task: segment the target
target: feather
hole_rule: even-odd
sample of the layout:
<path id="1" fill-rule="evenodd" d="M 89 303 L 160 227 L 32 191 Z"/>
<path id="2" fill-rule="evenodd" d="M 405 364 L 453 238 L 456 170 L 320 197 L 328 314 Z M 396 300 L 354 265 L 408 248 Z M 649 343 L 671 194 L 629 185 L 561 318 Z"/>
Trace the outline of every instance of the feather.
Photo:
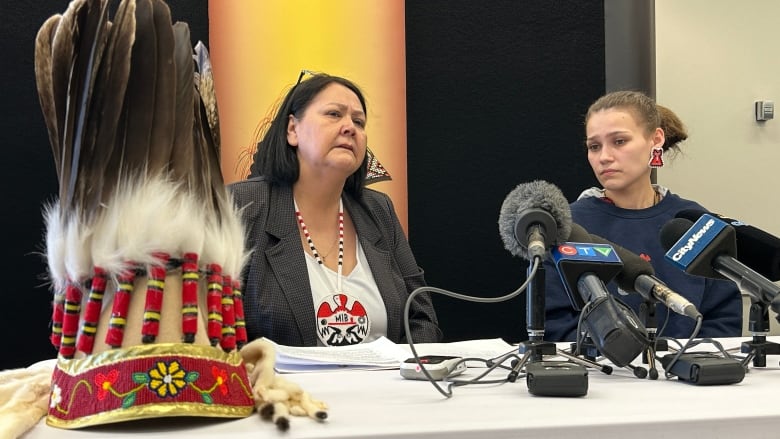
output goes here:
<path id="1" fill-rule="evenodd" d="M 195 115 L 194 119 L 195 129 L 195 148 L 200 159 L 200 163 L 196 163 L 200 170 L 203 185 L 202 189 L 207 199 L 208 206 L 216 215 L 220 205 L 218 196 L 225 187 L 221 176 L 218 125 L 218 115 L 216 111 L 216 99 L 210 61 L 208 52 L 204 45 L 199 41 L 194 48 L 196 70 L 194 82 L 198 93 L 195 105 Z"/>
<path id="2" fill-rule="evenodd" d="M 202 105 L 199 98 L 193 101 L 193 108 L 192 112 L 193 118 L 193 160 L 192 179 L 189 180 L 194 186 L 193 191 L 196 195 L 203 203 L 203 208 L 208 218 L 214 218 L 217 211 L 217 201 L 212 193 L 212 180 L 214 177 L 212 174 L 213 167 L 210 160 L 211 154 L 211 147 L 207 130 L 204 126 L 203 121 Z"/>
<path id="3" fill-rule="evenodd" d="M 101 71 L 104 71 L 104 55 L 109 35 L 110 23 L 107 18 L 107 0 L 88 2 L 88 13 L 84 31 L 81 36 L 80 48 L 77 56 L 84 59 L 75 61 L 83 75 L 83 83 L 79 84 L 81 88 L 76 125 L 74 129 L 74 147 L 73 166 L 77 168 L 75 195 L 79 197 L 81 219 L 86 227 L 91 227 L 98 212 L 97 207 L 100 202 L 104 168 L 101 161 L 109 145 L 96 143 L 98 127 L 103 127 L 104 111 L 93 111 L 94 108 L 102 109 L 99 93 L 106 88 L 97 82 L 101 80 Z"/>
<path id="4" fill-rule="evenodd" d="M 90 172 L 89 167 L 83 167 L 81 162 L 82 150 L 88 142 L 87 121 L 91 111 L 91 99 L 96 67 L 100 60 L 99 52 L 103 39 L 98 36 L 104 28 L 106 13 L 106 0 L 93 0 L 84 5 L 84 1 L 79 8 L 74 10 L 71 34 L 74 38 L 71 46 L 74 51 L 67 92 L 68 104 L 66 108 L 63 132 L 63 147 L 69 160 L 63 160 L 63 167 L 69 166 L 68 179 L 60 181 L 60 189 L 66 187 L 65 206 L 85 206 L 84 198 L 87 194 L 86 189 L 90 180 L 88 177 L 81 179 L 81 171 Z M 62 21 L 66 22 L 67 11 Z M 87 146 L 87 153 L 91 149 Z"/>
<path id="5" fill-rule="evenodd" d="M 61 153 L 60 148 L 57 112 L 54 96 L 52 80 L 52 39 L 61 19 L 59 14 L 51 17 L 43 23 L 36 37 L 35 48 L 35 73 L 37 89 L 40 103 L 46 126 L 58 176 L 61 168 L 60 157 Z"/>
<path id="6" fill-rule="evenodd" d="M 201 189 L 206 196 L 207 205 L 211 212 L 206 230 L 206 239 L 203 259 L 207 261 L 220 261 L 223 266 L 224 273 L 238 279 L 241 269 L 249 255 L 244 250 L 244 226 L 241 222 L 241 217 L 225 187 L 220 165 L 220 138 L 218 108 L 212 68 L 208 51 L 201 41 L 195 45 L 195 58 L 197 69 L 195 80 L 198 96 L 195 108 L 195 146 L 198 166 L 203 184 Z"/>
<path id="7" fill-rule="evenodd" d="M 215 87 L 214 86 L 213 72 L 208 51 L 204 44 L 199 41 L 195 47 L 195 57 L 198 68 L 198 78 L 196 83 L 200 97 L 203 103 L 206 117 L 208 121 L 209 133 L 211 137 L 211 141 L 215 146 L 218 158 L 220 154 L 220 136 L 218 110 Z"/>
<path id="8" fill-rule="evenodd" d="M 154 32 L 156 38 L 156 69 L 154 85 L 154 104 L 151 110 L 153 114 L 149 145 L 148 162 L 148 172 L 153 175 L 166 173 L 171 156 L 174 132 L 174 118 L 176 90 L 176 72 L 173 58 L 174 54 L 174 36 L 171 21 L 170 9 L 162 0 L 152 0 Z"/>
<path id="9" fill-rule="evenodd" d="M 89 136 L 81 147 L 84 149 L 83 168 L 91 173 L 85 179 L 88 183 L 86 202 L 84 209 L 94 215 L 100 213 L 100 206 L 106 202 L 108 193 L 112 192 L 115 184 L 116 176 L 106 172 L 110 169 L 108 165 L 114 155 L 117 127 L 126 90 L 127 79 L 129 74 L 129 57 L 134 37 L 135 23 L 133 13 L 135 7 L 133 1 L 121 3 L 118 9 L 115 23 L 108 22 L 100 35 L 100 63 L 93 86 L 92 109 L 88 125 Z"/>
<path id="10" fill-rule="evenodd" d="M 213 78 L 209 54 L 204 44 L 199 41 L 195 47 L 195 57 L 197 69 L 197 73 L 195 81 L 199 97 L 195 120 L 202 135 L 196 134 L 196 143 L 200 140 L 200 154 L 204 161 L 202 171 L 206 185 L 206 190 L 210 192 L 209 197 L 217 219 L 221 216 L 220 212 L 227 206 L 226 199 L 226 192 L 221 172 L 220 159 L 221 155 L 218 112 Z"/>
<path id="11" fill-rule="evenodd" d="M 119 172 L 122 179 L 133 178 L 139 178 L 146 174 L 146 165 L 151 134 L 152 122 L 155 116 L 154 111 L 154 91 L 156 87 L 156 42 L 152 4 L 151 0 L 137 0 L 135 15 L 136 25 L 135 40 L 132 48 L 130 64 L 130 74 L 128 79 L 121 124 L 118 131 L 118 143 L 123 147 Z"/>
<path id="12" fill-rule="evenodd" d="M 187 181 L 187 189 L 191 190 L 195 185 L 188 180 L 193 177 L 192 171 L 193 167 L 193 119 L 194 87 L 194 69 L 189 27 L 186 23 L 180 22 L 173 25 L 174 37 L 174 62 L 176 69 L 176 85 L 174 135 L 170 160 L 172 177 L 176 181 Z"/>
<path id="13" fill-rule="evenodd" d="M 221 178 L 221 172 L 213 176 L 213 137 L 210 131 L 203 100 L 203 94 L 209 92 L 204 86 L 201 69 L 203 66 L 202 61 L 204 60 L 202 43 L 198 42 L 195 47 L 195 68 L 193 81 L 197 95 L 193 101 L 191 113 L 193 117 L 193 169 L 191 182 L 193 186 L 193 190 L 203 201 L 203 206 L 208 218 L 215 218 L 218 204 L 212 191 L 214 178 Z M 217 164 L 220 158 L 217 154 Z M 206 52 L 205 58 L 209 57 Z"/>
<path id="14" fill-rule="evenodd" d="M 67 279 L 65 267 L 65 238 L 64 223 L 61 219 L 60 205 L 57 202 L 44 206 L 44 217 L 46 228 L 45 247 L 48 266 L 48 275 L 55 293 L 64 291 Z"/>
<path id="15" fill-rule="evenodd" d="M 56 29 L 52 43 L 52 58 L 51 62 L 52 74 L 52 93 L 57 121 L 57 131 L 59 138 L 59 156 L 54 160 L 59 162 L 58 175 L 60 184 L 59 191 L 59 199 L 61 204 L 67 203 L 68 199 L 67 193 L 68 187 L 67 183 L 70 179 L 72 151 L 65 141 L 66 114 L 68 106 L 68 98 L 69 80 L 74 54 L 74 29 L 76 25 L 75 15 L 84 5 L 84 0 L 75 0 L 69 4 L 67 9 L 63 14 Z"/>
<path id="16" fill-rule="evenodd" d="M 91 238 L 91 217 L 84 216 L 90 212 L 81 208 L 88 197 L 92 196 L 89 183 L 92 179 L 87 174 L 94 171 L 82 157 L 90 157 L 94 134 L 88 129 L 93 85 L 99 66 L 107 28 L 106 0 L 72 1 L 61 18 L 53 17 L 43 24 L 36 41 L 36 80 L 59 179 L 59 208 L 50 207 L 47 212 L 47 233 L 51 238 L 47 252 L 58 258 L 50 268 L 50 273 L 55 279 L 55 284 L 62 285 L 65 280 L 80 281 L 89 274 L 91 265 L 88 242 Z"/>
<path id="17" fill-rule="evenodd" d="M 116 143 L 125 121 L 122 117 L 130 69 L 131 50 L 135 40 L 136 25 L 135 16 L 136 5 L 134 0 L 127 0 L 120 3 L 117 9 L 107 45 L 105 57 L 99 80 L 96 83 L 96 105 L 104 113 L 100 125 L 97 129 L 96 145 L 106 149 L 106 153 L 98 153 L 96 165 L 100 169 L 104 169 L 105 174 L 102 180 L 100 205 L 105 205 L 113 194 L 119 180 L 123 176 L 120 171 L 124 149 L 122 144 Z"/>

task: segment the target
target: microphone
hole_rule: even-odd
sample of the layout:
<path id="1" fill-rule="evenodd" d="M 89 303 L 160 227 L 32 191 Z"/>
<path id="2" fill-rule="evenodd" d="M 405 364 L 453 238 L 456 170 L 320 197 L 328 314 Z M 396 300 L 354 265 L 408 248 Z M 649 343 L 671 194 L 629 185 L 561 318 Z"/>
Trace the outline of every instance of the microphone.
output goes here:
<path id="1" fill-rule="evenodd" d="M 665 259 L 680 269 L 689 274 L 711 278 L 728 279 L 736 283 L 741 291 L 752 296 L 754 300 L 764 303 L 771 303 L 780 291 L 780 287 L 740 262 L 736 258 L 737 253 L 736 232 L 732 226 L 709 214 L 704 214 L 695 223 L 683 218 L 675 218 L 666 223 L 661 229 L 660 238 L 663 248 L 667 250 Z M 771 305 L 775 312 L 780 312 L 780 302 Z"/>
<path id="2" fill-rule="evenodd" d="M 588 301 L 591 308 L 583 320 L 598 350 L 613 363 L 620 367 L 627 365 L 645 349 L 647 341 L 647 331 L 631 308 L 620 302 L 606 289 L 605 284 L 621 271 L 623 265 L 611 246 L 604 244 L 566 242 L 552 249 L 552 257 L 566 291 L 576 310 L 581 310 Z"/>
<path id="3" fill-rule="evenodd" d="M 687 316 L 695 320 L 702 316 L 695 306 L 685 298 L 671 289 L 663 282 L 656 277 L 652 265 L 638 255 L 597 235 L 590 234 L 582 227 L 573 222 L 570 240 L 587 240 L 594 243 L 605 244 L 611 246 L 623 262 L 623 269 L 616 275 L 615 280 L 621 290 L 631 293 L 640 294 L 645 300 L 662 302 L 670 309 L 679 314 Z"/>
<path id="4" fill-rule="evenodd" d="M 544 258 L 551 246 L 567 239 L 569 235 L 571 226 L 571 214 L 568 201 L 558 187 L 545 181 L 538 180 L 527 183 L 519 185 L 507 195 L 502 205 L 498 221 L 500 235 L 507 250 L 514 255 L 532 261 L 535 257 Z"/>
<path id="5" fill-rule="evenodd" d="M 780 281 L 780 238 L 736 219 L 729 218 L 719 214 L 714 214 L 703 210 L 687 209 L 677 213 L 675 217 L 696 221 L 704 214 L 710 214 L 731 225 L 736 233 L 737 246 L 736 250 L 741 262 L 771 281 Z"/>

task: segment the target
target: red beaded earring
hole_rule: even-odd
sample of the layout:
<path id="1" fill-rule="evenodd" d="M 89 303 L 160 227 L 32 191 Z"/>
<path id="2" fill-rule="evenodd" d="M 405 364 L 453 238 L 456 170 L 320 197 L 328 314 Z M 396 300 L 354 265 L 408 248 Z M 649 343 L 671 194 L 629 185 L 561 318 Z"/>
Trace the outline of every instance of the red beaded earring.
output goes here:
<path id="1" fill-rule="evenodd" d="M 654 147 L 651 152 L 650 159 L 648 166 L 652 168 L 660 168 L 664 166 L 663 157 L 663 147 Z"/>

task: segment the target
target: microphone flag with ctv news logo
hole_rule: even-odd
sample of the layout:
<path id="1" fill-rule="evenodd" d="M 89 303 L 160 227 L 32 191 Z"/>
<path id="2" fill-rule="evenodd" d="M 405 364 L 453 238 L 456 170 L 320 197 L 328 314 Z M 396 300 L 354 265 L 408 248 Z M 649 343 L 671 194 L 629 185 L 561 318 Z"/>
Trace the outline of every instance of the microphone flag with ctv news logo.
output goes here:
<path id="1" fill-rule="evenodd" d="M 623 265 L 618 255 L 610 245 L 604 244 L 565 242 L 553 248 L 551 252 L 552 257 L 563 284 L 575 310 L 579 311 L 585 306 L 585 300 L 578 290 L 577 284 L 580 277 L 586 273 L 594 274 L 606 284 L 614 278 L 621 270 Z"/>

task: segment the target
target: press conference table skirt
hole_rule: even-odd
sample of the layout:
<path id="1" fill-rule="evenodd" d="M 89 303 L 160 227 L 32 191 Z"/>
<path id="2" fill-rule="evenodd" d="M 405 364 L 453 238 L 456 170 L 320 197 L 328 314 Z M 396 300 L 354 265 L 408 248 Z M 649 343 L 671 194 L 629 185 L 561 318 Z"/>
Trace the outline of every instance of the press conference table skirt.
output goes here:
<path id="1" fill-rule="evenodd" d="M 47 426 L 43 420 L 25 435 L 25 439 L 88 438 L 118 438 L 141 434 L 146 438 L 180 438 L 221 437 L 230 439 L 268 437 L 303 438 L 518 438 L 548 438 L 597 437 L 601 439 L 703 437 L 708 439 L 741 437 L 755 439 L 780 437 L 780 356 L 767 356 L 767 367 L 757 368 L 751 366 L 742 383 L 716 386 L 696 386 L 664 378 L 662 370 L 659 380 L 638 379 L 627 369 L 617 369 L 609 376 L 589 368 L 587 396 L 581 397 L 543 397 L 531 395 L 524 380 L 513 383 L 474 385 L 455 388 L 452 398 L 445 398 L 429 382 L 404 380 L 397 369 L 369 371 L 358 370 L 294 374 L 286 377 L 329 405 L 329 419 L 321 423 L 307 418 L 293 417 L 288 433 L 278 433 L 273 425 L 257 416 L 236 420 L 190 419 L 161 419 L 109 425 L 79 430 L 63 430 Z M 745 338 L 725 340 L 732 347 Z M 468 374 L 474 376 L 480 369 L 470 369 Z"/>

